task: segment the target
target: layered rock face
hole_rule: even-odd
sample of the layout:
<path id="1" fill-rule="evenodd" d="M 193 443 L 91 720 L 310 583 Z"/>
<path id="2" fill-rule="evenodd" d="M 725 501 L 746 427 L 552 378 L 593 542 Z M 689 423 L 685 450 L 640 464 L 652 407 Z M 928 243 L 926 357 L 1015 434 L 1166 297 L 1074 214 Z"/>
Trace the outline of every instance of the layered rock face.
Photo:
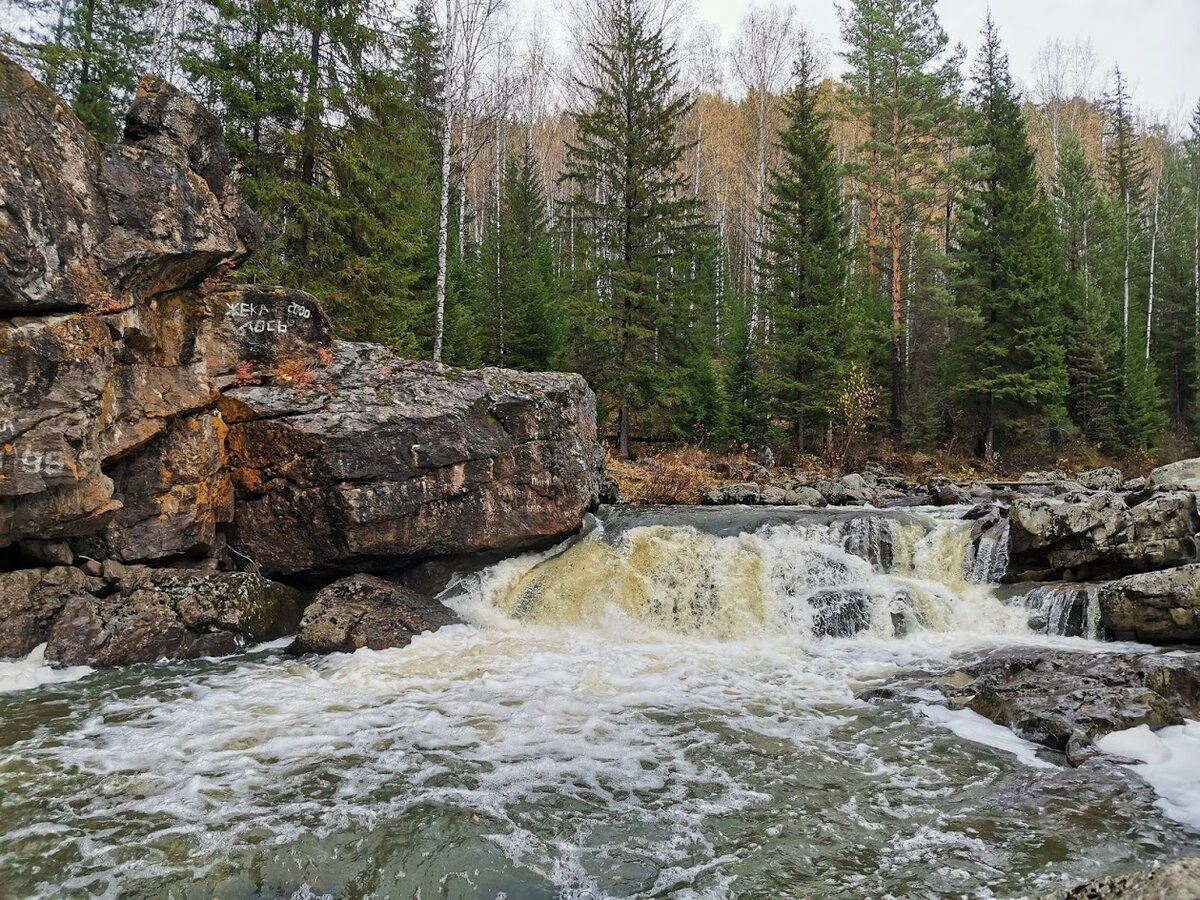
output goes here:
<path id="1" fill-rule="evenodd" d="M 395 566 L 427 558 L 471 553 L 496 548 L 518 549 L 554 541 L 576 530 L 585 512 L 597 503 L 599 488 L 594 396 L 579 377 L 551 373 L 525 374 L 496 369 L 468 372 L 402 360 L 376 346 L 338 343 L 326 374 L 330 383 L 305 391 L 271 385 L 232 388 L 219 406 L 230 429 L 229 442 L 237 502 L 233 533 L 239 550 L 268 572 L 288 574 Z"/>
<path id="2" fill-rule="evenodd" d="M 1189 491 L 1168 491 L 1131 504 L 1127 495 L 1103 491 L 1048 498 L 1028 497 L 1013 501 L 1008 517 L 1011 524 L 1011 563 L 1017 570 L 1028 569 L 1049 578 L 1085 579 L 1148 571 L 1197 560 L 1196 532 L 1200 525 L 1195 494 Z"/>
<path id="3" fill-rule="evenodd" d="M 48 659 L 111 664 L 138 660 L 150 652 L 185 658 L 229 644 L 202 636 L 220 632 L 255 639 L 264 630 L 186 611 L 172 590 L 96 582 L 102 561 L 190 570 L 182 585 L 233 568 L 327 580 L 335 574 L 373 568 L 398 570 L 413 562 L 489 550 L 503 553 L 554 540 L 576 529 L 597 498 L 603 465 L 596 438 L 594 397 L 580 377 L 487 370 L 476 374 L 402 360 L 377 346 L 338 343 L 318 302 L 304 292 L 230 282 L 227 274 L 262 241 L 259 221 L 239 199 L 219 122 L 191 99 L 154 76 L 142 79 L 118 146 L 101 148 L 58 97 L 0 55 L 0 568 L 21 579 L 22 602 L 0 603 L 0 655 L 20 653 L 49 638 Z M 118 648 L 124 636 L 157 630 L 177 637 Z M 157 612 L 126 616 L 127 605 Z"/>

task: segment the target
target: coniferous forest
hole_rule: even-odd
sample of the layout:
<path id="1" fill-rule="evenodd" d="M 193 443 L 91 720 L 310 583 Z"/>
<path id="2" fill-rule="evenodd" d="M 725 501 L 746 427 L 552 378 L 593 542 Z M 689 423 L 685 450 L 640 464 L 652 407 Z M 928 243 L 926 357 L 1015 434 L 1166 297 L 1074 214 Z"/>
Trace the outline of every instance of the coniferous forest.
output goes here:
<path id="1" fill-rule="evenodd" d="M 271 238 L 238 277 L 304 288 L 323 300 L 342 338 L 381 342 L 405 354 L 467 367 L 556 368 L 582 373 L 598 393 L 604 430 L 622 455 L 639 440 L 774 448 L 781 453 L 839 453 L 855 440 L 897 450 L 946 449 L 985 459 L 1091 451 L 1119 456 L 1190 444 L 1200 429 L 1200 104 L 1187 122 L 1158 121 L 1140 112 L 1125 76 L 1082 44 L 1047 43 L 1035 84 L 1018 89 L 999 30 L 985 21 L 974 47 L 952 47 L 930 0 L 842 0 L 843 55 L 832 60 L 790 6 L 750 7 L 729 49 L 664 0 L 593 0 L 568 13 L 572 48 L 559 50 L 501 0 L 421 0 L 399 7 L 370 0 L 13 0 L 1 46 L 66 98 L 99 141 L 113 141 L 140 72 L 157 71 L 188 90 L 222 117 L 244 195 L 266 224 Z"/>

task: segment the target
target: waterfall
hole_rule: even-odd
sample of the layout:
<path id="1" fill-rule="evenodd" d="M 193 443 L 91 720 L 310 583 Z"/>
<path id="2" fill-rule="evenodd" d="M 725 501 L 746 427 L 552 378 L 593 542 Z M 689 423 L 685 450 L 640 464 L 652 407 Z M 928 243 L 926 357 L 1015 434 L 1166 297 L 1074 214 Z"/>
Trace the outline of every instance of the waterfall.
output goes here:
<path id="1" fill-rule="evenodd" d="M 1030 591 L 1020 599 L 1021 606 L 1029 612 L 1029 628 L 1036 632 L 1057 636 L 1081 636 L 1095 641 L 1100 637 L 1099 610 L 1095 589 L 1087 585 L 1042 585 Z"/>
<path id="2" fill-rule="evenodd" d="M 862 636 L 890 640 L 918 630 L 1000 632 L 1025 630 L 1023 611 L 1001 604 L 990 587 L 967 577 L 980 566 L 971 556 L 971 523 L 955 518 L 901 518 L 873 514 L 825 521 L 760 522 L 736 534 L 710 534 L 692 525 L 639 523 L 625 528 L 600 527 L 561 550 L 507 561 L 460 585 L 460 590 L 513 620 L 553 626 L 638 627 L 731 641 L 762 634 L 785 634 L 804 640 Z M 988 566 L 1000 565 L 994 553 Z"/>
<path id="3" fill-rule="evenodd" d="M 1006 573 L 1009 561 L 1009 549 L 1010 523 L 1006 517 L 980 537 L 969 556 L 968 576 L 971 581 L 980 584 L 994 584 L 1000 582 Z"/>

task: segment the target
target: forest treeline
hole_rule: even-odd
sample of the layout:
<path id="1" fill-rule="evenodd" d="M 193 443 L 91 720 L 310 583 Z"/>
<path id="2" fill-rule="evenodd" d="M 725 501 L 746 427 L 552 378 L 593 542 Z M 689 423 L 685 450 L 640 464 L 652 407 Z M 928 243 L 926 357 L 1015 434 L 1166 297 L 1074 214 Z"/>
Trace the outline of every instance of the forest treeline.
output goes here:
<path id="1" fill-rule="evenodd" d="M 639 439 L 748 444 L 804 452 L 842 452 L 851 443 L 885 438 L 897 448 L 952 447 L 985 457 L 1086 444 L 1111 455 L 1146 449 L 1200 431 L 1200 105 L 1187 123 L 1154 123 L 1137 114 L 1120 69 L 1101 75 L 1088 46 L 1050 42 L 1042 53 L 1033 97 L 1017 90 L 997 29 L 988 20 L 973 51 L 951 46 L 931 0 L 843 0 L 844 75 L 837 80 L 790 6 L 750 7 L 728 53 L 710 32 L 689 26 L 668 0 L 599 0 L 577 3 L 568 14 L 571 51 L 557 55 L 498 0 L 421 0 L 401 9 L 372 0 L 11 0 L 4 47 L 58 90 L 100 140 L 112 141 L 139 72 L 156 69 L 184 86 L 223 117 L 244 196 L 265 220 L 271 241 L 243 270 L 243 276 L 303 288 L 322 299 L 343 338 L 383 342 L 408 355 L 458 364 L 577 370 L 591 381 L 620 452 Z"/>

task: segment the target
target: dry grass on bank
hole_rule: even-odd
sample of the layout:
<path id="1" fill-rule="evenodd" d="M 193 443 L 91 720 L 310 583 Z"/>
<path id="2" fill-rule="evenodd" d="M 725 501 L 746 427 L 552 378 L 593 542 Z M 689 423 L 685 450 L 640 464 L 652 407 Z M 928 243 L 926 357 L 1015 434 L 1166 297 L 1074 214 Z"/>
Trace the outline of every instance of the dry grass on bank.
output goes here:
<path id="1" fill-rule="evenodd" d="M 1160 463 L 1196 455 L 1192 446 L 1166 446 L 1156 455 L 1141 453 L 1114 459 L 1085 444 L 1068 446 L 1056 457 L 1016 453 L 986 463 L 950 448 L 935 453 L 921 452 L 895 453 L 883 445 L 840 462 L 809 454 L 787 459 L 771 472 L 772 480 L 783 480 L 793 474 L 815 474 L 832 480 L 848 472 L 862 471 L 867 464 L 875 464 L 915 482 L 924 482 L 936 476 L 958 482 L 1015 480 L 1028 470 L 1049 470 L 1077 472 L 1109 465 L 1119 468 L 1129 477 L 1141 476 Z M 605 449 L 608 472 L 616 480 L 622 496 L 630 502 L 649 504 L 698 504 L 706 492 L 720 485 L 738 481 L 761 480 L 761 471 L 755 464 L 755 454 L 748 448 L 723 453 L 688 446 L 669 448 L 657 446 L 628 460 L 619 458 L 609 446 Z"/>

